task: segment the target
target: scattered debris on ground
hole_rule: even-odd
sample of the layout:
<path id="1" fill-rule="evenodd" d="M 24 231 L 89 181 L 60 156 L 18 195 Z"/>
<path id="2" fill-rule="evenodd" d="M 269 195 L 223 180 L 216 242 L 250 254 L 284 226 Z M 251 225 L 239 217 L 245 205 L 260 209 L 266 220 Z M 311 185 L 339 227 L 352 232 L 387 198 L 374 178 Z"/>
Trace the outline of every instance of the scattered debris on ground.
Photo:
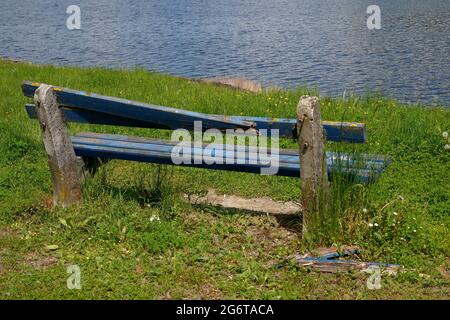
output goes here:
<path id="1" fill-rule="evenodd" d="M 322 272 L 326 272 L 330 273 L 352 271 L 367 272 L 371 273 L 375 270 L 379 270 L 383 273 L 391 275 L 395 275 L 401 268 L 400 265 L 371 262 L 365 262 L 353 260 L 348 260 L 342 259 L 348 257 L 357 255 L 359 252 L 359 248 L 352 246 L 343 248 L 340 253 L 336 247 L 324 248 L 319 248 L 312 253 L 308 253 L 304 255 L 297 254 L 290 257 L 290 258 L 295 260 L 300 266 L 308 268 Z"/>

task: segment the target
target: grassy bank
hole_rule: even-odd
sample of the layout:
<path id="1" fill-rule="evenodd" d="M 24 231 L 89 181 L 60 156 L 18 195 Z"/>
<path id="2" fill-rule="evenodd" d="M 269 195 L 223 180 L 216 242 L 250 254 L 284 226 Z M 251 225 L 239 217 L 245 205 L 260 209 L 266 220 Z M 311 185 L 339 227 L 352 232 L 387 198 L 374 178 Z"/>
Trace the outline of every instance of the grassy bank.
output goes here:
<path id="1" fill-rule="evenodd" d="M 368 142 L 363 145 L 328 143 L 327 149 L 386 154 L 392 156 L 392 163 L 377 182 L 369 186 L 358 185 L 346 186 L 337 198 L 335 215 L 327 219 L 306 242 L 302 242 L 297 233 L 280 225 L 273 217 L 248 215 L 241 212 L 225 212 L 212 208 L 195 208 L 181 201 L 180 193 L 204 193 L 209 187 L 224 193 L 249 197 L 268 196 L 278 200 L 299 200 L 299 179 L 152 165 L 128 162 L 113 161 L 102 167 L 101 172 L 85 184 L 83 203 L 69 209 L 50 209 L 51 183 L 38 125 L 26 116 L 20 85 L 23 80 L 30 80 L 157 104 L 216 114 L 293 117 L 299 97 L 312 90 L 271 91 L 259 94 L 251 94 L 140 70 L 131 71 L 67 68 L 0 62 L 0 221 L 0 298 L 19 298 L 271 298 L 449 298 L 450 214 L 449 186 L 450 152 L 445 150 L 442 132 L 450 130 L 450 113 L 447 109 L 400 105 L 394 100 L 375 95 L 335 99 L 321 98 L 323 119 L 365 122 L 368 130 Z M 365 285 L 367 274 L 321 274 L 304 270 L 283 261 L 290 255 L 319 246 L 356 244 L 363 249 L 361 259 L 403 264 L 408 271 L 394 277 L 383 277 L 381 290 L 368 290 Z M 84 130 L 168 138 L 171 132 L 163 131 L 70 124 L 72 133 Z M 82 290 L 68 290 L 66 286 L 66 265 L 78 264 L 82 272 Z M 281 147 L 295 147 L 295 141 L 283 140 Z"/>

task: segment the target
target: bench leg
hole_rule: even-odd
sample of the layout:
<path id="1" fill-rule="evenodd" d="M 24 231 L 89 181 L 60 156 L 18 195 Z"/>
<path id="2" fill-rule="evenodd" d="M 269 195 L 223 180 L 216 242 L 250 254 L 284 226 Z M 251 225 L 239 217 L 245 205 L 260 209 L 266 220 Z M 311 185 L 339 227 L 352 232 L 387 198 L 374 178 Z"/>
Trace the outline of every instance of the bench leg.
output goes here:
<path id="1" fill-rule="evenodd" d="M 81 187 L 81 183 L 78 163 L 63 115 L 58 106 L 57 99 L 52 86 L 43 84 L 35 91 L 34 100 L 40 125 L 45 148 L 48 156 L 48 162 L 51 173 L 53 185 L 53 204 L 56 205 L 68 206 L 82 199 Z"/>
<path id="2" fill-rule="evenodd" d="M 326 189 L 328 184 L 327 170 L 325 157 L 324 136 L 321 120 L 319 99 L 316 97 L 302 96 L 297 107 L 297 132 L 299 148 L 300 162 L 300 173 L 302 197 L 301 196 L 302 210 L 302 234 L 305 235 L 308 229 L 308 224 L 319 211 L 320 205 L 320 197 Z"/>

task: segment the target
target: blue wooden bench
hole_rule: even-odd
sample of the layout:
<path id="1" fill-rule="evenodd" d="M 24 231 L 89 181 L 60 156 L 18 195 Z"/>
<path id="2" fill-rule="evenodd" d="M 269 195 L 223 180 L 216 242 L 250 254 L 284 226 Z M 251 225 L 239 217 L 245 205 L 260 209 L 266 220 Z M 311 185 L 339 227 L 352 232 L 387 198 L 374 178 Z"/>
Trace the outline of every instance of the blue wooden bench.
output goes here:
<path id="1" fill-rule="evenodd" d="M 301 119 L 278 119 L 261 117 L 212 115 L 132 101 L 58 87 L 43 85 L 33 82 L 25 81 L 21 88 L 26 97 L 34 98 L 34 104 L 26 104 L 26 110 L 30 118 L 39 118 L 49 159 L 49 163 L 55 187 L 54 198 L 55 203 L 69 204 L 80 196 L 79 185 L 64 186 L 64 182 L 58 181 L 67 171 L 74 170 L 72 164 L 63 166 L 58 158 L 66 158 L 72 147 L 74 155 L 86 159 L 118 159 L 172 165 L 173 161 L 171 155 L 176 142 L 165 140 L 88 132 L 80 133 L 65 140 L 60 134 L 64 129 L 65 121 L 82 123 L 145 128 L 168 129 L 172 130 L 181 128 L 189 130 L 194 130 L 194 121 L 202 121 L 203 130 L 214 128 L 221 130 L 240 128 L 246 130 L 253 130 L 257 133 L 266 129 L 278 129 L 281 137 L 298 138 Z M 365 183 L 374 181 L 390 162 L 385 156 L 364 154 L 356 155 L 326 152 L 325 157 L 328 177 L 332 178 L 334 173 L 338 171 L 353 177 L 356 181 Z M 321 121 L 327 141 L 362 143 L 366 141 L 366 130 L 363 123 Z M 234 164 L 208 164 L 204 162 L 185 164 L 189 166 L 210 169 L 259 173 L 267 164 L 259 162 L 251 164 L 245 151 L 243 155 L 236 152 L 228 153 L 226 147 L 223 155 L 235 158 Z M 300 150 L 280 150 L 278 175 L 298 178 L 302 170 L 301 165 Z M 192 154 L 201 153 L 198 146 L 192 146 Z M 55 130 L 53 122 L 57 123 L 60 118 L 64 124 L 57 124 Z M 70 193 L 74 190 L 77 195 L 72 200 Z M 251 147 L 233 146 L 233 150 Z M 74 174 L 65 180 L 73 179 Z"/>

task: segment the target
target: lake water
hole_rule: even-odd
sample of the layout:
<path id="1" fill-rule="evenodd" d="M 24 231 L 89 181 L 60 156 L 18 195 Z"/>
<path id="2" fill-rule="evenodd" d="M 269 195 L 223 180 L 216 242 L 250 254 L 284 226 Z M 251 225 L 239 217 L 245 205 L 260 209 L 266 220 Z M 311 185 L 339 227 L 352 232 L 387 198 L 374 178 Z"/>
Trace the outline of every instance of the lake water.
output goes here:
<path id="1" fill-rule="evenodd" d="M 355 0 L 136 0 L 69 0 L 0 0 L 0 56 L 17 58 L 39 63 L 50 63 L 62 65 L 105 66 L 113 68 L 131 68 L 136 66 L 187 77 L 240 76 L 261 82 L 267 86 L 293 87 L 304 84 L 320 89 L 321 94 L 335 96 L 351 91 L 361 94 L 376 89 L 403 101 L 450 104 L 450 0 L 379 0 L 375 1 Z M 67 18 L 66 9 L 71 3 L 81 7 L 81 30 L 68 30 L 65 23 Z M 368 30 L 366 8 L 373 3 L 381 7 L 381 30 Z"/>

